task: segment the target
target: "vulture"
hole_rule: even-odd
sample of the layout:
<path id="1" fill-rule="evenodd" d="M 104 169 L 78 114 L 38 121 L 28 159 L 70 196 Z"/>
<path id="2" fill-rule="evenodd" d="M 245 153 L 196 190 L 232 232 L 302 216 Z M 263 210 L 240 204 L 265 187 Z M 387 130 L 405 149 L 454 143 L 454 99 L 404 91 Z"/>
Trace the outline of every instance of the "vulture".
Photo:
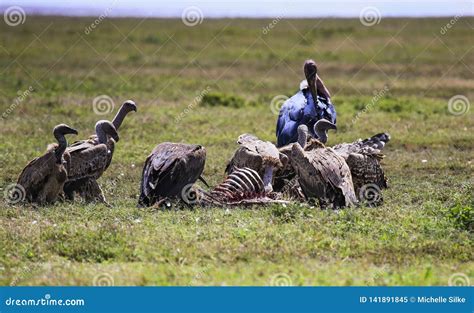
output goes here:
<path id="1" fill-rule="evenodd" d="M 266 192 L 271 192 L 272 188 L 273 174 L 274 170 L 284 167 L 288 161 L 287 156 L 279 152 L 272 142 L 259 140 L 257 137 L 249 134 L 244 134 L 239 136 L 237 143 L 241 146 L 235 151 L 234 155 L 227 165 L 225 172 L 230 175 L 236 168 L 242 168 L 246 167 L 254 170 L 262 177 Z"/>
<path id="2" fill-rule="evenodd" d="M 355 191 L 361 201 L 362 201 L 364 197 L 361 193 L 363 186 L 376 185 L 372 188 L 377 189 L 373 191 L 379 193 L 377 197 L 378 202 L 373 204 L 379 204 L 382 202 L 382 198 L 380 194 L 380 189 L 388 188 L 387 179 L 381 166 L 380 162 L 384 157 L 382 151 L 386 143 L 390 142 L 390 135 L 387 133 L 380 133 L 363 140 L 360 139 L 351 143 L 342 143 L 333 147 L 333 150 L 338 154 L 344 158 L 351 171 Z"/>
<path id="3" fill-rule="evenodd" d="M 97 141 L 92 138 L 71 146 L 66 149 L 71 158 L 71 164 L 67 182 L 64 186 L 65 195 L 68 200 L 73 200 L 75 191 L 79 191 L 86 202 L 99 201 L 107 203 L 101 189 L 96 180 L 100 177 L 110 164 L 115 144 L 120 139 L 114 125 L 109 121 L 105 120 L 101 120 L 96 123 L 96 128 Z"/>
<path id="4" fill-rule="evenodd" d="M 322 208 L 330 206 L 336 209 L 348 206 L 354 206 L 357 202 L 357 198 L 355 194 L 350 170 L 344 159 L 331 148 L 327 148 L 323 143 L 316 139 L 312 138 L 307 142 L 307 136 L 308 132 L 306 124 L 298 126 L 298 144 L 292 145 L 291 162 L 295 169 L 298 176 L 298 181 L 303 193 L 307 199 L 317 199 Z"/>
<path id="5" fill-rule="evenodd" d="M 66 151 L 67 141 L 64 135 L 71 134 L 79 134 L 76 130 L 63 123 L 54 127 L 53 134 L 58 143 L 49 145 L 45 154 L 30 161 L 21 173 L 18 179 L 17 184 L 23 187 L 25 191 L 25 201 L 42 204 L 55 202 L 62 189 L 67 177 L 70 166 L 70 154 Z"/>
<path id="6" fill-rule="evenodd" d="M 199 179 L 203 180 L 201 176 L 205 165 L 206 151 L 204 147 L 200 145 L 164 142 L 156 146 L 146 160 L 143 168 L 138 206 L 143 207 L 162 203 L 163 200 L 177 198 L 185 201 L 188 199 L 183 199 L 186 190 Z"/>
<path id="7" fill-rule="evenodd" d="M 285 146 L 278 148 L 279 152 L 287 157 L 288 161 L 284 167 L 280 169 L 275 173 L 274 188 L 275 191 L 288 193 L 290 197 L 298 199 L 304 199 L 297 180 L 295 169 L 291 161 L 292 147 L 295 145 L 305 146 L 308 141 L 313 141 L 312 137 L 307 135 L 305 132 L 307 128 L 305 127 L 301 127 L 297 129 L 298 135 L 298 142 L 289 144 Z M 319 119 L 314 126 L 314 131 L 319 141 L 324 144 L 326 143 L 328 138 L 327 133 L 329 129 L 337 130 L 336 125 L 325 119 Z"/>
<path id="8" fill-rule="evenodd" d="M 317 121 L 321 119 L 329 120 L 331 123 L 336 124 L 336 111 L 331 101 L 329 92 L 320 78 L 317 73 L 317 64 L 312 60 L 307 60 L 304 65 L 304 71 L 306 79 L 301 82 L 300 87 L 300 91 L 286 101 L 281 108 L 279 114 L 276 127 L 277 147 L 281 147 L 297 141 L 298 135 L 298 125 L 306 125 L 310 131 L 311 135 L 319 139 L 314 131 L 314 126 Z"/>
<path id="9" fill-rule="evenodd" d="M 86 201 L 94 201 L 99 191 L 97 182 L 91 181 L 98 179 L 109 166 L 112 160 L 114 151 L 112 147 L 110 155 L 108 153 L 108 160 L 104 171 L 101 171 L 98 177 L 94 178 L 86 178 L 66 183 L 64 190 L 68 199 L 73 200 L 75 191 L 87 198 Z M 127 114 L 131 112 L 137 112 L 137 107 L 134 101 L 130 100 L 126 100 L 122 105 L 112 121 L 114 127 L 117 132 Z M 95 145 L 99 144 L 98 136 L 97 133 L 92 135 L 86 140 L 77 141 L 70 146 L 70 149 L 76 149 L 76 147 L 82 148 L 86 145 Z M 101 196 L 97 199 L 102 200 Z"/>

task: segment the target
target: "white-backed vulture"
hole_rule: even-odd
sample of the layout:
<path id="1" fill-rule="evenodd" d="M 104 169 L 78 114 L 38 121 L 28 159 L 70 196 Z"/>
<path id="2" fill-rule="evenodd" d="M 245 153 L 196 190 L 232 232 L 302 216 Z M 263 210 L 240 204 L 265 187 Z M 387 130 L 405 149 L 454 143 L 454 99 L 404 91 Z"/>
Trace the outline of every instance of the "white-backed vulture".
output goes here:
<path id="1" fill-rule="evenodd" d="M 312 137 L 304 146 L 302 144 L 306 142 L 306 138 L 308 131 L 306 125 L 300 125 L 298 131 L 299 136 L 298 143 L 292 146 L 291 162 L 298 176 L 298 181 L 304 194 L 307 199 L 316 198 L 319 202 L 322 208 L 329 205 L 334 208 L 338 208 L 355 205 L 357 201 L 354 190 L 350 170 L 344 159 L 331 148 L 326 148 L 323 143 Z"/>
<path id="2" fill-rule="evenodd" d="M 183 197 L 183 189 L 195 183 L 200 177 L 205 166 L 206 152 L 205 148 L 199 145 L 166 142 L 157 145 L 153 150 L 146 160 L 143 168 L 138 205 L 142 207 L 155 205 L 166 199 L 180 199 L 186 201 Z"/>
<path id="3" fill-rule="evenodd" d="M 100 177 L 109 165 L 114 149 L 115 143 L 120 139 L 113 124 L 110 121 L 103 120 L 96 122 L 96 127 L 97 141 L 90 139 L 69 147 L 65 150 L 71 155 L 71 166 L 68 175 L 68 180 L 63 188 L 67 199 L 73 200 L 75 191 L 80 190 L 80 192 L 86 202 L 97 201 L 106 202 L 102 191 L 96 180 Z"/>
<path id="4" fill-rule="evenodd" d="M 288 161 L 287 156 L 279 152 L 275 145 L 268 141 L 259 140 L 256 136 L 248 134 L 239 135 L 237 142 L 240 146 L 236 151 L 231 159 L 228 163 L 225 171 L 227 174 L 231 174 L 235 168 L 249 168 L 257 171 L 263 181 L 266 192 L 272 192 L 273 172 L 285 166 Z"/>
<path id="5" fill-rule="evenodd" d="M 300 189 L 298 181 L 296 177 L 296 172 L 291 159 L 292 149 L 293 145 L 305 146 L 310 141 L 312 141 L 312 137 L 307 133 L 307 128 L 301 127 L 297 129 L 298 137 L 297 142 L 288 144 L 288 145 L 278 148 L 279 152 L 287 157 L 288 161 L 285 166 L 278 170 L 275 174 L 273 189 L 277 192 L 282 192 L 291 198 L 303 200 L 304 198 Z M 328 138 L 327 133 L 330 129 L 337 130 L 336 125 L 325 119 L 319 119 L 314 126 L 314 132 L 320 142 L 325 144 Z"/>
<path id="6" fill-rule="evenodd" d="M 106 169 L 110 166 L 113 156 L 113 148 L 110 154 L 104 171 L 100 172 L 98 177 L 94 178 L 85 178 L 79 181 L 68 183 L 66 183 L 65 194 L 69 200 L 73 200 L 75 192 L 82 195 L 87 202 L 96 200 L 97 195 L 101 193 L 97 182 L 90 180 L 95 180 L 99 178 Z M 126 100 L 122 105 L 112 121 L 116 131 L 119 129 L 128 113 L 132 112 L 137 112 L 137 107 L 134 101 L 130 100 Z M 75 149 L 75 147 L 84 147 L 84 144 L 93 145 L 99 144 L 99 142 L 97 134 L 93 134 L 88 139 L 74 142 L 70 147 L 70 149 Z M 98 199 L 101 199 L 100 195 Z"/>
<path id="7" fill-rule="evenodd" d="M 53 134 L 58 143 L 49 145 L 45 154 L 30 161 L 20 174 L 17 183 L 23 187 L 25 191 L 25 201 L 41 204 L 55 202 L 62 189 L 67 177 L 70 166 L 70 156 L 68 152 L 65 152 L 67 145 L 66 134 L 79 134 L 76 130 L 64 124 L 61 124 L 54 127 Z"/>

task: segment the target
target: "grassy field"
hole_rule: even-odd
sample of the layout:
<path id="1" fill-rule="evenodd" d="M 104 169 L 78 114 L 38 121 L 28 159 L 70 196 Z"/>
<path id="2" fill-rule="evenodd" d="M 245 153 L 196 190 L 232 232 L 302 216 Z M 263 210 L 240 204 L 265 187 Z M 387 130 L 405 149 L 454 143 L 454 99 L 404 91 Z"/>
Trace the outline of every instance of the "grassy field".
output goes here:
<path id="1" fill-rule="evenodd" d="M 51 127 L 64 122 L 79 130 L 78 140 L 90 136 L 97 119 L 112 118 L 122 101 L 134 98 L 140 110 L 128 117 L 122 126 L 112 165 L 99 181 L 113 207 L 64 202 L 41 208 L 8 204 L 3 196 L 0 203 L 0 285 L 286 285 L 443 285 L 474 282 L 473 220 L 474 216 L 474 117 L 469 101 L 474 99 L 472 27 L 474 19 L 385 19 L 371 27 L 363 26 L 358 19 L 272 20 L 206 20 L 191 28 L 176 20 L 104 19 L 91 31 L 85 31 L 95 18 L 28 17 L 23 25 L 12 27 L 0 22 L 0 112 L 2 116 L 0 150 L 0 185 L 2 196 L 29 160 L 42 153 L 53 140 Z M 226 162 L 236 148 L 235 139 L 244 131 L 274 142 L 277 103 L 271 99 L 294 94 L 303 78 L 302 65 L 306 57 L 318 60 L 321 75 L 331 91 L 338 114 L 338 132 L 330 136 L 329 145 L 387 131 L 392 135 L 383 164 L 390 181 L 383 206 L 330 211 L 296 205 L 243 208 L 182 209 L 166 211 L 136 208 L 141 170 L 146 156 L 156 144 L 165 141 L 200 143 L 207 148 L 205 176 L 212 186 L 222 180 Z M 111 97 L 115 105 L 113 112 L 105 108 L 105 116 L 94 113 L 93 100 L 101 94 Z M 452 96 L 465 96 L 458 101 L 450 107 Z"/>

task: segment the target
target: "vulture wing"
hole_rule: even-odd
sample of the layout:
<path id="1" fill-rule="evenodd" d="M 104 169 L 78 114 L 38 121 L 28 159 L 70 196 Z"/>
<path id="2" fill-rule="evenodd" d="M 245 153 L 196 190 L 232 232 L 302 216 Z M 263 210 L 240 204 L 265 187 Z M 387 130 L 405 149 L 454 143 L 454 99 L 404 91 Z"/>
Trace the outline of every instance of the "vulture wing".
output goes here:
<path id="1" fill-rule="evenodd" d="M 51 174 L 54 168 L 56 160 L 54 153 L 54 149 L 58 146 L 56 144 L 49 146 L 47 152 L 42 156 L 34 159 L 28 163 L 21 173 L 18 179 L 17 183 L 22 186 L 25 190 L 27 195 L 38 192 L 42 187 L 45 182 Z"/>
<path id="2" fill-rule="evenodd" d="M 92 177 L 96 178 L 100 176 L 106 168 L 111 152 L 106 144 L 100 144 L 94 145 L 88 141 L 82 144 L 66 150 L 68 151 L 71 157 L 70 168 L 68 175 L 68 180 L 77 180 L 83 178 Z"/>
<path id="3" fill-rule="evenodd" d="M 162 143 L 157 146 L 148 157 L 145 163 L 142 174 L 141 193 L 139 203 L 143 205 L 150 205 L 160 198 L 169 197 L 180 197 L 183 189 L 186 185 L 193 183 L 199 178 L 204 168 L 206 154 L 205 150 L 201 146 L 175 143 Z"/>

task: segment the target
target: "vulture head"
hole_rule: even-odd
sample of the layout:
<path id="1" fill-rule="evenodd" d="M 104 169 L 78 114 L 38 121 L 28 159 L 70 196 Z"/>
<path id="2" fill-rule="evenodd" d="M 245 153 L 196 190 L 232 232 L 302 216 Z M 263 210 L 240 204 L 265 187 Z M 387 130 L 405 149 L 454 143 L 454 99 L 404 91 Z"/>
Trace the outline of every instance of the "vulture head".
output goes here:
<path id="1" fill-rule="evenodd" d="M 336 125 L 332 123 L 325 119 L 320 119 L 315 123 L 314 128 L 314 132 L 316 135 L 318 140 L 325 144 L 328 141 L 327 132 L 329 129 L 337 130 L 337 129 Z"/>
<path id="2" fill-rule="evenodd" d="M 58 146 L 55 151 L 56 161 L 58 164 L 62 163 L 62 156 L 67 146 L 67 141 L 65 137 L 65 135 L 69 134 L 73 134 L 77 135 L 78 134 L 77 130 L 76 130 L 65 124 L 60 124 L 56 126 L 55 125 L 53 132 L 54 137 L 55 137 L 58 142 Z"/>
<path id="3" fill-rule="evenodd" d="M 318 101 L 317 100 L 316 78 L 317 72 L 317 66 L 315 61 L 310 59 L 311 60 L 306 60 L 304 66 L 304 72 L 308 85 L 310 91 L 314 102 Z"/>
<path id="4" fill-rule="evenodd" d="M 259 140 L 258 137 L 255 136 L 251 134 L 247 134 L 247 133 L 245 134 L 241 134 L 238 138 L 237 143 L 239 144 L 250 143 Z"/>
<path id="5" fill-rule="evenodd" d="M 122 106 L 125 108 L 126 108 L 127 112 L 128 112 L 132 111 L 137 112 L 137 107 L 134 101 L 132 100 L 126 100 L 123 104 Z"/>
<path id="6" fill-rule="evenodd" d="M 134 101 L 130 100 L 126 100 L 122 105 L 113 120 L 113 124 L 114 124 L 116 130 L 118 130 L 122 123 L 126 115 L 132 111 L 137 112 L 137 106 Z"/>
<path id="7" fill-rule="evenodd" d="M 95 127 L 97 136 L 98 136 L 99 142 L 99 143 L 103 144 L 107 143 L 108 139 L 108 137 L 111 137 L 116 142 L 120 141 L 119 140 L 119 136 L 114 125 L 114 124 L 109 121 L 105 120 L 101 120 L 97 122 Z"/>
<path id="8" fill-rule="evenodd" d="M 305 147 L 308 137 L 308 127 L 304 124 L 302 124 L 298 126 L 297 131 L 298 137 L 297 141 L 299 145 L 303 148 Z"/>

